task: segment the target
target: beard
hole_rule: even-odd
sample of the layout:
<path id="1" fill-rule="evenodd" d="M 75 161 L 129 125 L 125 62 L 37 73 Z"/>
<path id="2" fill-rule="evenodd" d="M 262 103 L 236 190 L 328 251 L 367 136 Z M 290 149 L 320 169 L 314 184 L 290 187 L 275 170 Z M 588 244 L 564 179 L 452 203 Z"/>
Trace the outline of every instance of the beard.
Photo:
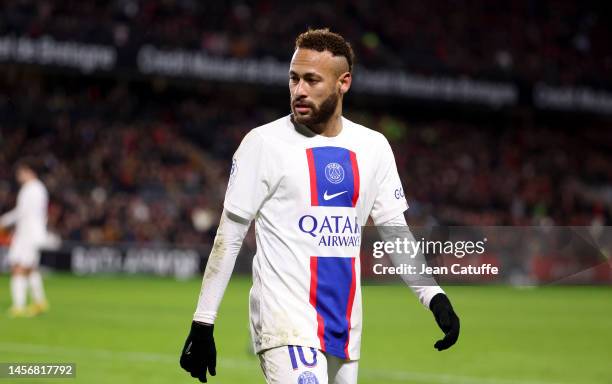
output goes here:
<path id="1" fill-rule="evenodd" d="M 307 104 L 310 108 L 310 113 L 306 115 L 299 115 L 294 109 L 293 102 L 291 106 L 293 114 L 293 118 L 295 122 L 305 125 L 309 127 L 315 126 L 328 121 L 333 115 L 336 109 L 339 99 L 339 95 L 335 93 L 331 93 L 319 106 L 309 103 Z"/>

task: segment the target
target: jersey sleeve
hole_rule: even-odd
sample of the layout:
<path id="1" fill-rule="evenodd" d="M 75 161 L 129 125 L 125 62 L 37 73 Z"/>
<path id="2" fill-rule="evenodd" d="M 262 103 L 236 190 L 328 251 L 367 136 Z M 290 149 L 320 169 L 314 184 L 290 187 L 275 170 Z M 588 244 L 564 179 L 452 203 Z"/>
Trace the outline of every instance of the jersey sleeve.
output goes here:
<path id="1" fill-rule="evenodd" d="M 408 207 L 404 194 L 402 184 L 397 169 L 393 152 L 386 138 L 382 137 L 383 142 L 380 148 L 380 161 L 376 176 L 376 182 L 379 187 L 370 215 L 373 220 L 375 225 L 379 225 L 403 213 Z"/>
<path id="2" fill-rule="evenodd" d="M 253 129 L 244 138 L 233 157 L 229 180 L 224 203 L 224 207 L 230 212 L 248 221 L 252 220 L 269 194 L 270 190 L 269 166 L 263 137 Z"/>
<path id="3" fill-rule="evenodd" d="M 14 225 L 17 221 L 19 216 L 19 212 L 16 208 L 6 213 L 0 217 L 0 225 L 6 227 Z"/>

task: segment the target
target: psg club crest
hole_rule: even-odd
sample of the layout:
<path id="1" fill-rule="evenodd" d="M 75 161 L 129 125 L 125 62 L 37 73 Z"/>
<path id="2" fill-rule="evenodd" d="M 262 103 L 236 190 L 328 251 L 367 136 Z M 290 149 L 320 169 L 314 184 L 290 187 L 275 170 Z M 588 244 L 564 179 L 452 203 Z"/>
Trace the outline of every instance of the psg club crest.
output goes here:
<path id="1" fill-rule="evenodd" d="M 306 149 L 306 155 L 308 164 L 311 198 L 311 206 L 355 207 L 359 196 L 359 188 L 360 188 L 358 163 L 356 154 L 352 151 L 341 147 L 328 146 L 324 147 L 316 147 Z"/>
<path id="2" fill-rule="evenodd" d="M 325 168 L 325 176 L 328 181 L 333 184 L 339 184 L 344 180 L 345 174 L 343 167 L 339 164 L 335 162 L 327 164 Z"/>
<path id="3" fill-rule="evenodd" d="M 299 375 L 298 380 L 298 384 L 319 384 L 319 382 L 317 378 L 313 373 L 309 371 L 306 371 Z"/>

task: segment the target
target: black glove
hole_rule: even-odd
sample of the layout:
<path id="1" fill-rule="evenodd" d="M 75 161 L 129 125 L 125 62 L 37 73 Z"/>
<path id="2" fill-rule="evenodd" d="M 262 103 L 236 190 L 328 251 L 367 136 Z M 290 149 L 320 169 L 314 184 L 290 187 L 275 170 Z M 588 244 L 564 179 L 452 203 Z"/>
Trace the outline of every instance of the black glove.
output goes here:
<path id="1" fill-rule="evenodd" d="M 203 383 L 207 382 L 206 373 L 207 369 L 212 377 L 216 375 L 216 349 L 213 334 L 214 325 L 205 324 L 193 321 L 190 332 L 187 338 L 181 354 L 180 363 L 181 367 L 190 373 L 192 377 L 197 378 Z"/>
<path id="2" fill-rule="evenodd" d="M 429 306 L 435 317 L 436 322 L 445 334 L 444 338 L 435 342 L 434 347 L 439 351 L 447 349 L 456 343 L 459 335 L 460 327 L 460 322 L 458 317 L 455 313 L 447 296 L 442 293 L 437 293 L 432 299 Z"/>

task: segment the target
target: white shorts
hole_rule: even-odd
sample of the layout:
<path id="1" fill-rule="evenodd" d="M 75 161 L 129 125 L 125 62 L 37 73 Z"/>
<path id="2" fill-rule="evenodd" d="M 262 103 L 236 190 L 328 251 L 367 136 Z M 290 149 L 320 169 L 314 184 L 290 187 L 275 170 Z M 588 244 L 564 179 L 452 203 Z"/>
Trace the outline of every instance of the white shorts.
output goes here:
<path id="1" fill-rule="evenodd" d="M 283 346 L 264 351 L 259 354 L 260 362 L 267 384 L 357 384 L 358 360 L 347 361 L 310 347 L 292 346 Z"/>
<path id="2" fill-rule="evenodd" d="M 40 247 L 33 242 L 19 239 L 13 239 L 9 248 L 7 257 L 8 259 L 9 265 L 13 266 L 18 265 L 27 268 L 34 268 L 38 267 L 40 259 Z"/>

